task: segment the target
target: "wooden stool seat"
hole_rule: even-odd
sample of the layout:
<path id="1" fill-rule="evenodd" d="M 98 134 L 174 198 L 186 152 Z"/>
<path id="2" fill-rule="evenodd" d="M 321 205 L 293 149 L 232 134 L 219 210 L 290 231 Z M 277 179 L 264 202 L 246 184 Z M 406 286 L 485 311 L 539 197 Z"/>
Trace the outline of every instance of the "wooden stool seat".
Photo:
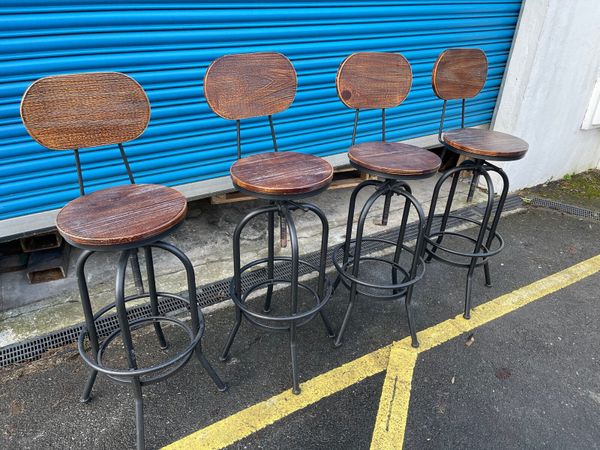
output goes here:
<path id="1" fill-rule="evenodd" d="M 161 235 L 184 220 L 187 210 L 187 199 L 175 189 L 163 186 L 146 184 L 137 185 L 124 185 L 100 190 L 78 198 L 68 203 L 59 213 L 56 220 L 57 228 L 67 241 L 76 246 L 88 248 L 92 247 L 97 250 L 103 247 L 134 245 Z"/>
<path id="2" fill-rule="evenodd" d="M 426 176 L 437 172 L 441 164 L 441 159 L 435 154 L 419 147 L 407 144 L 394 142 L 368 142 L 352 146 L 349 150 L 349 158 L 351 162 L 366 170 L 388 175 L 405 177 L 416 176 Z"/>
<path id="3" fill-rule="evenodd" d="M 326 160 L 313 155 L 295 152 L 274 152 L 254 155 L 240 159 L 233 164 L 230 171 L 232 180 L 236 187 L 253 193 L 270 196 L 293 196 L 311 193 L 323 189 L 329 185 L 333 176 L 333 168 Z"/>
<path id="4" fill-rule="evenodd" d="M 462 128 L 444 133 L 443 138 L 444 143 L 451 147 L 459 152 L 477 159 L 502 160 L 506 161 L 511 160 L 517 160 L 524 157 L 528 149 L 528 144 L 523 140 L 512 135 L 496 131 L 473 128 Z"/>

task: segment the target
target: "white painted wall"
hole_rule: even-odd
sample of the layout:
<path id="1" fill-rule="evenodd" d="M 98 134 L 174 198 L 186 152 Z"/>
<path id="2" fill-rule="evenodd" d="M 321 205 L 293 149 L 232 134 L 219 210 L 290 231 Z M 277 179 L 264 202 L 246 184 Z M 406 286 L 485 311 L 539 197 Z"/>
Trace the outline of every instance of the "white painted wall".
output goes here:
<path id="1" fill-rule="evenodd" d="M 600 129 L 581 129 L 585 115 L 596 81 L 600 75 L 600 0 L 525 0 L 501 95 L 498 101 L 492 126 L 494 130 L 506 132 L 525 139 L 531 147 L 523 160 L 502 164 L 508 175 L 511 183 L 511 190 L 537 185 L 546 181 L 600 166 Z"/>

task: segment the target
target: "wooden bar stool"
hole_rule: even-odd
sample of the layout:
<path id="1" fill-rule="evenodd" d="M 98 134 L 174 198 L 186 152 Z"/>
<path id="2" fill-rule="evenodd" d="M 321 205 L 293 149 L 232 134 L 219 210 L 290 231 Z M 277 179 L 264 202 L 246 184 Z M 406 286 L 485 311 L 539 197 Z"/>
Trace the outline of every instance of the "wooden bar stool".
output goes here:
<path id="1" fill-rule="evenodd" d="M 421 205 L 412 194 L 410 187 L 405 181 L 434 176 L 442 162 L 437 155 L 416 146 L 394 142 L 386 142 L 386 109 L 400 105 L 408 95 L 412 81 L 412 74 L 409 62 L 399 53 L 355 53 L 344 60 L 338 70 L 336 84 L 339 97 L 346 106 L 356 110 L 351 146 L 348 153 L 350 164 L 362 172 L 377 176 L 379 180 L 372 179 L 364 181 L 355 188 L 350 199 L 345 242 L 334 249 L 333 261 L 338 273 L 335 286 L 341 281 L 350 291 L 349 303 L 335 342 L 336 347 L 340 345 L 358 293 L 374 300 L 396 300 L 404 297 L 407 316 L 413 347 L 419 347 L 411 307 L 412 292 L 415 284 L 424 275 L 423 250 L 425 218 Z M 363 237 L 365 221 L 370 210 L 379 198 L 384 197 L 383 225 L 387 223 L 391 199 L 396 195 L 405 200 L 401 224 L 397 241 Z M 382 109 L 382 140 L 378 141 L 355 144 L 360 109 Z M 391 284 L 381 284 L 360 277 L 361 264 L 387 264 L 391 270 Z M 372 242 L 383 243 L 396 248 L 392 259 L 362 255 L 363 244 Z M 418 214 L 418 234 L 415 247 L 411 248 L 404 244 L 404 238 L 411 208 Z M 367 200 L 360 212 L 354 240 L 352 234 L 357 195 L 366 187 L 374 187 L 375 191 Z M 400 260 L 403 250 L 412 255 L 410 267 L 402 267 Z"/>
<path id="2" fill-rule="evenodd" d="M 231 296 L 236 306 L 236 318 L 222 355 L 222 360 L 226 360 L 243 318 L 262 329 L 289 332 L 293 390 L 295 394 L 300 393 L 297 370 L 296 348 L 297 344 L 297 328 L 307 323 L 319 313 L 329 335 L 333 338 L 333 331 L 321 309 L 331 297 L 332 286 L 325 274 L 328 236 L 328 222 L 322 211 L 314 205 L 297 201 L 321 192 L 329 186 L 334 172 L 331 165 L 323 159 L 312 155 L 294 152 L 279 152 L 272 117 L 290 106 L 296 94 L 296 73 L 290 61 L 280 53 L 265 53 L 226 55 L 214 61 L 207 70 L 204 81 L 205 96 L 210 107 L 220 117 L 236 121 L 238 159 L 231 167 L 231 179 L 237 189 L 251 196 L 269 201 L 269 205 L 254 210 L 244 217 L 235 229 L 233 240 L 234 273 L 231 285 Z M 322 230 L 320 261 L 318 267 L 300 259 L 296 228 L 292 212 L 298 210 L 315 213 L 321 222 Z M 242 158 L 240 125 L 241 119 L 268 116 L 274 152 L 256 154 Z M 241 265 L 240 242 L 243 229 L 253 220 L 262 215 L 267 215 L 268 256 Z M 277 315 L 270 313 L 273 288 L 277 285 L 290 285 L 289 314 Z M 275 215 L 280 217 L 282 235 L 287 228 L 291 249 L 291 257 L 275 256 L 274 243 Z M 247 302 L 249 296 L 266 288 L 264 308 L 259 312 Z M 318 272 L 317 290 L 298 280 L 301 266 L 304 273 Z M 303 310 L 299 309 L 299 288 L 314 299 L 314 305 Z M 287 265 L 292 273 L 288 279 L 275 274 L 276 261 L 278 266 Z M 250 285 L 243 284 L 242 276 L 254 276 L 254 282 Z M 262 265 L 266 275 L 257 280 L 256 275 Z"/>
<path id="3" fill-rule="evenodd" d="M 183 252 L 162 239 L 171 234 L 184 219 L 187 211 L 187 199 L 176 190 L 164 186 L 135 183 L 124 149 L 123 144 L 140 136 L 146 128 L 150 118 L 150 106 L 144 90 L 135 80 L 121 73 L 87 73 L 47 77 L 37 80 L 25 92 L 21 105 L 21 115 L 27 131 L 40 144 L 50 149 L 74 151 L 81 196 L 65 205 L 58 214 L 56 223 L 58 230 L 68 243 L 83 250 L 77 262 L 77 277 L 86 325 L 79 338 L 79 353 L 91 370 L 81 398 L 82 403 L 90 400 L 92 388 L 99 372 L 119 383 L 131 385 L 135 395 L 137 448 L 144 448 L 144 433 L 142 387 L 165 379 L 183 367 L 195 354 L 220 391 L 227 388 L 203 354 L 201 344 L 204 328 L 204 318 L 197 305 L 195 276 L 192 264 Z M 131 184 L 99 190 L 86 196 L 78 149 L 117 144 Z M 93 253 L 108 251 L 120 251 L 116 274 L 116 301 L 93 313 L 86 281 L 85 264 Z M 160 347 L 164 350 L 168 346 L 161 324 L 170 324 L 183 330 L 190 340 L 184 349 L 154 365 L 141 367 L 138 363 L 132 339 L 132 331 L 153 324 Z M 153 248 L 163 250 L 175 256 L 184 266 L 187 277 L 188 299 L 172 293 L 157 292 L 152 255 Z M 144 250 L 149 292 L 125 297 L 125 268 L 129 259 L 139 248 Z M 191 325 L 173 317 L 161 315 L 158 300 L 162 297 L 177 299 L 191 311 Z M 111 367 L 104 359 L 118 336 L 122 339 L 129 369 Z M 119 328 L 103 336 L 96 326 L 98 320 L 115 309 Z M 151 302 L 144 317 L 129 318 L 126 303 L 147 298 Z M 91 347 L 91 355 L 85 350 L 86 339 Z"/>
<path id="4" fill-rule="evenodd" d="M 466 99 L 475 97 L 482 89 L 486 81 L 488 65 L 485 53 L 479 49 L 457 49 L 447 49 L 441 53 L 434 65 L 432 77 L 432 86 L 435 93 L 439 98 L 444 100 L 438 138 L 448 150 L 471 158 L 458 166 L 445 172 L 436 183 L 427 222 L 426 239 L 427 263 L 433 258 L 451 265 L 468 269 L 465 297 L 464 318 L 470 319 L 472 284 L 472 279 L 475 267 L 483 265 L 487 287 L 492 285 L 489 268 L 489 258 L 499 253 L 505 245 L 501 235 L 496 231 L 509 188 L 509 179 L 502 169 L 492 164 L 487 160 L 504 161 L 518 160 L 524 157 L 528 149 L 528 144 L 520 138 L 496 131 L 472 128 L 465 128 L 465 111 Z M 487 191 L 487 200 L 482 220 L 476 220 L 451 214 L 452 204 L 461 172 L 472 172 L 471 184 L 467 198 L 470 202 L 480 178 L 485 180 Z M 461 119 L 461 128 L 444 132 L 444 122 L 448 100 L 462 100 Z M 446 231 L 449 217 L 467 223 L 471 223 L 478 227 L 477 237 L 472 237 L 464 233 Z M 444 182 L 452 178 L 448 197 L 443 214 L 434 214 L 439 195 Z M 442 244 L 445 237 L 453 237 L 473 246 L 473 251 L 462 251 Z M 489 172 L 497 173 L 503 181 L 502 191 L 495 208 L 494 187 Z"/>

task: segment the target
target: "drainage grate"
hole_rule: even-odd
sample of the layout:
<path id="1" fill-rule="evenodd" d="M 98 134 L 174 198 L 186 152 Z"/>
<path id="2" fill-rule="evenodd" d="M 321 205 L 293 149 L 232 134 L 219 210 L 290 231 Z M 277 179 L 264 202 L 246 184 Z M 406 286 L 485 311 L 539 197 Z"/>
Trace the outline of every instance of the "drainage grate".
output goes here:
<path id="1" fill-rule="evenodd" d="M 534 206 L 543 207 L 555 210 L 561 212 L 579 217 L 582 217 L 600 221 L 600 212 L 594 211 L 576 206 L 572 205 L 564 204 L 556 201 L 540 198 L 535 197 L 527 200 L 528 203 Z"/>
<path id="2" fill-rule="evenodd" d="M 0 368 L 15 364 L 22 363 L 38 359 L 48 350 L 59 348 L 77 341 L 79 335 L 84 326 L 80 324 L 25 341 L 0 348 Z M 230 278 L 203 286 L 198 290 L 197 299 L 200 307 L 206 307 L 220 302 L 229 299 Z M 164 296 L 159 299 L 159 309 L 162 314 L 175 313 L 182 310 L 186 307 L 184 303 L 173 297 Z M 116 316 L 107 314 L 96 322 L 99 335 L 103 337 L 119 327 Z M 242 287 L 247 288 L 258 281 L 266 279 L 266 269 L 260 269 L 245 273 L 242 279 Z M 454 213 L 468 218 L 477 219 L 481 217 L 485 205 L 480 204 L 467 207 L 459 210 Z M 128 315 L 132 320 L 150 315 L 150 305 L 140 305 L 128 309 Z M 517 195 L 510 195 L 505 203 L 504 212 L 508 212 L 522 206 L 523 202 Z M 368 237 L 394 240 L 398 232 L 398 228 L 393 228 L 374 234 Z M 385 249 L 385 244 L 376 242 L 365 242 L 364 247 L 365 254 Z M 275 276 L 283 278 L 289 277 L 289 265 L 283 264 L 275 264 Z M 409 241 L 415 239 L 417 235 L 417 228 L 416 223 L 412 223 L 407 226 L 405 239 Z M 319 252 L 313 252 L 302 256 L 303 260 L 318 267 L 319 259 Z M 458 219 L 449 218 L 447 226 L 452 227 L 462 224 Z M 312 270 L 300 264 L 299 275 L 305 275 Z M 328 261 L 330 261 L 333 248 L 328 249 Z"/>

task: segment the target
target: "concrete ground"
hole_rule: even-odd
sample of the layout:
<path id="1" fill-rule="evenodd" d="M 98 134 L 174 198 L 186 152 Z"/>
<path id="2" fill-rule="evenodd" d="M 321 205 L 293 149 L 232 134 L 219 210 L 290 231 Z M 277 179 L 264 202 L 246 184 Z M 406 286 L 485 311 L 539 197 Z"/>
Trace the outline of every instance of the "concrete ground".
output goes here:
<path id="1" fill-rule="evenodd" d="M 596 268 L 590 275 L 548 294 L 538 293 L 539 299 L 418 355 L 412 379 L 405 434 L 392 448 L 600 448 L 600 369 L 598 346 L 600 340 L 599 273 Z M 147 448 L 157 448 L 174 442 L 224 418 L 225 427 L 217 433 L 224 439 L 245 426 L 236 417 L 246 408 L 290 390 L 290 376 L 287 340 L 284 334 L 263 332 L 244 322 L 232 350 L 232 358 L 225 364 L 217 359 L 233 320 L 233 308 L 227 307 L 208 312 L 204 347 L 210 360 L 230 386 L 227 393 L 219 393 L 195 359 L 172 379 L 144 388 L 146 436 Z M 94 389 L 94 398 L 88 405 L 77 402 L 87 372 L 74 349 L 69 348 L 25 366 L 0 371 L 0 448 L 132 448 L 135 443 L 132 396 L 127 387 L 116 385 L 101 376 Z M 600 223 L 539 209 L 527 209 L 503 218 L 500 229 L 506 241 L 506 249 L 491 261 L 493 287 L 484 287 L 482 269 L 475 276 L 473 324 L 491 300 L 600 254 Z M 306 449 L 365 449 L 370 447 L 386 371 L 384 366 L 358 382 L 281 417 L 271 425 L 258 427 L 232 443 L 231 448 Z M 408 336 L 408 328 L 402 303 L 375 303 L 362 298 L 356 307 L 342 347 L 334 349 L 317 318 L 299 331 L 299 362 L 302 383 Z M 462 312 L 465 271 L 433 262 L 414 292 L 415 315 L 422 339 L 430 328 Z M 348 292 L 340 288 L 325 309 L 337 328 L 341 322 Z M 155 336 L 142 331 L 137 334 L 138 354 L 151 360 L 161 353 L 150 348 Z M 169 328 L 167 335 L 173 349 L 184 344 L 179 334 Z M 377 278 L 385 277 L 381 270 L 372 267 L 367 275 Z M 282 404 L 272 400 L 270 413 L 277 415 Z M 281 304 L 287 291 L 281 290 L 274 301 Z M 315 392 L 307 387 L 300 396 L 315 396 Z"/>
<path id="2" fill-rule="evenodd" d="M 0 274 L 0 347 L 83 322 L 75 271 L 75 263 L 80 252 L 74 248 L 71 254 L 67 278 L 41 284 L 28 284 L 25 272 Z M 212 206 L 207 199 L 190 203 L 187 219 L 167 240 L 184 250 L 194 265 L 198 284 L 206 284 L 230 277 L 233 269 L 232 264 L 231 241 L 235 226 L 249 211 L 261 203 L 255 201 Z M 87 279 L 91 297 L 97 308 L 114 301 L 114 275 L 118 253 L 100 253 L 93 256 L 87 265 Z M 318 205 L 327 215 L 330 227 L 329 239 L 331 246 L 344 240 L 348 202 L 352 189 L 328 190 L 308 200 Z M 169 256 L 156 252 L 155 259 L 156 273 L 160 289 L 167 292 L 180 292 L 185 284 L 184 273 L 179 263 Z M 320 227 L 314 215 L 297 213 L 298 219 L 297 223 L 301 253 L 307 253 L 317 250 L 320 243 Z M 257 221 L 248 229 L 244 238 L 243 256 L 250 260 L 258 255 L 266 256 L 266 228 L 264 222 Z M 412 182 L 413 193 L 427 211 L 436 177 Z M 383 202 L 379 200 L 373 207 L 373 220 L 367 221 L 365 235 L 382 231 L 383 227 L 374 217 L 381 217 Z M 469 184 L 466 180 L 458 185 L 454 209 L 464 207 Z M 399 226 L 402 202 L 392 202 L 390 226 Z M 372 193 L 373 189 L 365 189 L 358 198 L 363 201 Z M 485 198 L 485 193 L 477 191 L 474 202 Z M 445 198 L 449 183 L 447 183 L 440 197 L 440 203 Z M 276 252 L 286 253 L 287 249 L 281 250 L 277 239 Z M 128 285 L 132 289 L 132 276 L 128 277 Z M 143 267 L 143 255 L 139 256 Z"/>

